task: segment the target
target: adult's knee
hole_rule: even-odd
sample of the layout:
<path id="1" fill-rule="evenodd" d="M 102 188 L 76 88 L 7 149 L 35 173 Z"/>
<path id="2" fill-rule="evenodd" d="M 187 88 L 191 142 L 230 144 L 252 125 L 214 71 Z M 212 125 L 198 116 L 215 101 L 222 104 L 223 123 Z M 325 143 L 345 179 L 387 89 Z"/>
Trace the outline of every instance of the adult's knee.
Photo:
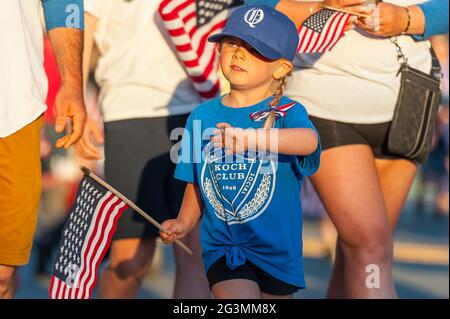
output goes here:
<path id="1" fill-rule="evenodd" d="M 150 255 L 147 260 L 142 258 L 134 258 L 123 260 L 119 262 L 114 266 L 112 266 L 115 271 L 120 278 L 125 279 L 130 278 L 141 279 L 145 276 L 149 269 L 151 262 L 152 257 Z"/>
<path id="2" fill-rule="evenodd" d="M 140 244 L 137 249 L 133 249 L 134 253 L 131 255 L 127 254 L 122 251 L 113 251 L 110 262 L 110 268 L 114 269 L 114 270 L 119 277 L 124 279 L 128 278 L 132 278 L 141 279 L 145 276 L 149 269 L 154 256 L 156 241 L 149 241 Z M 126 249 L 130 247 L 122 247 L 122 249 Z"/>
<path id="3" fill-rule="evenodd" d="M 341 245 L 342 252 L 345 258 L 346 262 L 362 264 L 366 265 L 371 264 L 382 264 L 392 261 L 393 247 L 392 235 L 389 228 L 383 229 L 369 229 L 366 230 L 362 229 L 349 238 L 344 239 L 340 238 L 339 244 Z"/>

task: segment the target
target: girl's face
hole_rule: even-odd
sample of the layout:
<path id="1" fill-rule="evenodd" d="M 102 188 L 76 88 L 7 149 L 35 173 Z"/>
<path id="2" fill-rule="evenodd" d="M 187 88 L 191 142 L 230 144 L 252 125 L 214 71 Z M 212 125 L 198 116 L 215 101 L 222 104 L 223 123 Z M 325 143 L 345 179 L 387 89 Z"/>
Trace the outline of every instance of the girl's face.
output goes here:
<path id="1" fill-rule="evenodd" d="M 268 90 L 273 83 L 273 81 L 278 79 L 287 74 L 292 68 L 292 64 L 286 60 L 282 59 L 276 60 L 268 60 L 261 55 L 247 43 L 237 38 L 231 37 L 225 37 L 220 43 L 219 51 L 221 52 L 220 60 L 222 71 L 225 77 L 230 82 L 232 89 L 239 89 L 243 90 L 267 87 Z"/>

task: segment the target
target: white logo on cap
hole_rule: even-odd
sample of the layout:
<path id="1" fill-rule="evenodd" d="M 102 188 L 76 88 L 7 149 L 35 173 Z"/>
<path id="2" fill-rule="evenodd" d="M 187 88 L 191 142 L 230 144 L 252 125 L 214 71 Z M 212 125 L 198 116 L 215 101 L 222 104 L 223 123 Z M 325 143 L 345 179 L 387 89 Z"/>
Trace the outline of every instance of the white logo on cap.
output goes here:
<path id="1" fill-rule="evenodd" d="M 250 27 L 255 28 L 255 25 L 261 22 L 264 18 L 264 11 L 261 9 L 257 9 L 253 8 L 246 12 L 245 17 L 244 16 L 245 21 Z"/>

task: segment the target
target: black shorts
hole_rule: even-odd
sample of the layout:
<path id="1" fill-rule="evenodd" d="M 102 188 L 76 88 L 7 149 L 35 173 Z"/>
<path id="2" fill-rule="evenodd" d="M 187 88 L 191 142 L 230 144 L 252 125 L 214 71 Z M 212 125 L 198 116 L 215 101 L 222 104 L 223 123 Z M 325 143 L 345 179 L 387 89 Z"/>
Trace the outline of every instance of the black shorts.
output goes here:
<path id="1" fill-rule="evenodd" d="M 375 158 L 386 159 L 401 159 L 405 157 L 393 153 L 389 151 L 387 146 L 389 129 L 392 122 L 388 122 L 376 124 L 357 124 L 347 123 L 324 119 L 312 116 L 309 117 L 318 131 L 321 139 L 322 150 L 346 145 L 359 144 L 364 144 L 369 146 L 372 150 Z"/>
<path id="2" fill-rule="evenodd" d="M 179 115 L 177 116 L 123 120 L 105 123 L 105 179 L 109 183 L 152 217 L 160 223 L 167 219 L 177 217 L 185 189 L 186 183 L 173 178 L 175 164 L 171 161 L 169 152 L 175 141 L 169 140 L 172 129 L 185 126 L 188 115 Z M 151 238 L 159 236 L 159 230 L 131 209 L 127 209 L 119 220 L 117 228 L 113 239 L 138 238 Z"/>
<path id="3" fill-rule="evenodd" d="M 220 282 L 233 279 L 244 279 L 251 280 L 257 283 L 261 291 L 273 295 L 289 295 L 294 293 L 300 289 L 300 288 L 277 279 L 247 260 L 245 264 L 236 268 L 237 269 L 231 270 L 226 264 L 226 257 L 224 256 L 216 261 L 209 269 L 207 273 L 207 277 L 210 289 L 212 289 L 213 285 Z"/>

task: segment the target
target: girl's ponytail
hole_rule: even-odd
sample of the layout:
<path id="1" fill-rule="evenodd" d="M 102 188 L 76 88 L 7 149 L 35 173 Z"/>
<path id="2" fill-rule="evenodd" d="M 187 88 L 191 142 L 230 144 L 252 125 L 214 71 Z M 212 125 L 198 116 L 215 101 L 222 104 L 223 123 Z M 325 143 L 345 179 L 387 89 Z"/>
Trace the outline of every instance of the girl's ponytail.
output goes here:
<path id="1" fill-rule="evenodd" d="M 273 127 L 275 123 L 276 117 L 276 113 L 274 109 L 277 107 L 283 95 L 287 80 L 287 77 L 291 75 L 291 72 L 283 76 L 280 80 L 279 78 L 279 83 L 277 88 L 274 94 L 274 98 L 270 103 L 271 110 L 263 126 L 264 129 L 269 129 Z"/>
<path id="2" fill-rule="evenodd" d="M 288 73 L 290 74 L 287 74 L 280 79 L 279 78 L 279 83 L 277 88 L 274 94 L 274 99 L 270 102 L 270 106 L 271 108 L 275 108 L 277 107 L 279 103 L 281 98 L 283 95 L 287 80 L 287 77 L 292 73 Z"/>

